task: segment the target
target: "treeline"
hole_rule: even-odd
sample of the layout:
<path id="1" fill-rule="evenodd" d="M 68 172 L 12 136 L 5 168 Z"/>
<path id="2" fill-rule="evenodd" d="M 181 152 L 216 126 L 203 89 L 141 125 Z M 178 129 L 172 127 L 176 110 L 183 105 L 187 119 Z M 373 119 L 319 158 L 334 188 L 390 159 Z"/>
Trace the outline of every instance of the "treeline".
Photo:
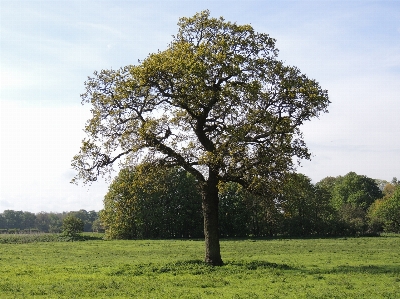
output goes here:
<path id="1" fill-rule="evenodd" d="M 280 189 L 270 190 L 262 196 L 248 193 L 237 183 L 227 183 L 219 185 L 219 228 L 222 237 L 310 236 L 343 236 L 377 234 L 381 232 L 391 232 L 400 233 L 400 183 L 395 177 L 391 182 L 376 180 L 351 172 L 344 176 L 327 177 L 315 184 L 311 184 L 311 179 L 301 174 L 293 173 L 287 174 Z M 200 194 L 196 186 L 196 179 L 181 168 L 159 169 L 154 171 L 144 164 L 131 169 L 123 169 L 111 184 L 104 200 L 104 209 L 99 212 L 82 210 L 62 213 L 44 212 L 37 213 L 9 210 L 0 213 L 0 233 L 33 233 L 37 232 L 58 233 L 62 231 L 63 220 L 68 216 L 74 216 L 84 222 L 84 232 L 106 232 L 106 238 L 113 239 L 178 238 L 203 238 L 203 220 Z"/>
<path id="2" fill-rule="evenodd" d="M 36 233 L 40 232 L 49 233 L 60 233 L 62 230 L 63 220 L 68 216 L 74 216 L 84 222 L 84 232 L 102 231 L 99 218 L 99 213 L 95 211 L 88 211 L 81 209 L 82 210 L 61 213 L 45 212 L 36 213 L 10 210 L 4 210 L 0 215 L 0 233 Z"/>
<path id="3" fill-rule="evenodd" d="M 219 223 L 221 237 L 231 237 L 300 236 L 342 236 L 376 234 L 383 232 L 400 232 L 400 185 L 396 178 L 390 182 L 377 180 L 351 172 L 344 176 L 328 177 L 315 184 L 305 175 L 294 173 L 287 174 L 282 188 L 274 190 L 272 188 L 262 196 L 251 195 L 239 185 L 234 183 L 220 184 L 219 189 Z M 196 179 L 182 169 L 160 169 L 153 171 L 147 165 L 140 165 L 135 168 L 121 170 L 110 186 L 104 201 L 104 209 L 100 213 L 100 219 L 106 230 L 106 237 L 111 239 L 160 238 L 203 238 L 203 230 L 201 197 L 196 187 Z"/>

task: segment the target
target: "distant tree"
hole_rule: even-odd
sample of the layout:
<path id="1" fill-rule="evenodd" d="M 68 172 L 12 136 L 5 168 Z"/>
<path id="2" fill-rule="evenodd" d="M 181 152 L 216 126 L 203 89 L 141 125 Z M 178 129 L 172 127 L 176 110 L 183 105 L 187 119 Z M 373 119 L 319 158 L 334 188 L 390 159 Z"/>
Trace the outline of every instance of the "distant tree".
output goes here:
<path id="1" fill-rule="evenodd" d="M 23 212 L 21 211 L 8 210 L 4 210 L 3 215 L 3 216 L 5 223 L 5 228 L 10 229 L 21 229 L 23 221 Z"/>
<path id="2" fill-rule="evenodd" d="M 397 184 L 390 183 L 386 183 L 382 191 L 383 191 L 383 196 L 386 197 L 390 197 L 395 191 L 398 186 Z"/>
<path id="3" fill-rule="evenodd" d="M 296 173 L 287 174 L 284 187 L 278 198 L 279 206 L 284 216 L 284 229 L 283 233 L 289 235 L 295 235 L 302 236 L 328 233 L 326 228 L 332 211 L 330 203 L 330 195 L 327 189 L 321 187 L 321 185 L 315 186 L 311 183 L 311 179 L 302 174 Z"/>
<path id="4" fill-rule="evenodd" d="M 321 189 L 323 189 L 330 193 L 332 196 L 335 185 L 335 184 L 338 180 L 338 178 L 337 177 L 333 177 L 329 176 L 327 177 L 326 177 L 320 181 L 316 183 L 316 186 Z"/>
<path id="5" fill-rule="evenodd" d="M 333 200 L 335 185 L 340 182 L 341 176 L 335 177 L 328 176 L 323 179 L 315 184 L 315 190 L 317 198 L 321 199 L 322 202 L 324 202 L 325 212 L 325 225 L 321 229 L 321 233 L 327 235 L 339 235 L 343 233 L 343 224 L 338 213 L 338 207 L 334 208 Z"/>
<path id="6" fill-rule="evenodd" d="M 122 169 L 109 186 L 108 191 L 104 198 L 104 208 L 100 214 L 100 218 L 106 230 L 106 237 L 110 239 L 132 239 L 138 236 L 138 233 L 136 221 L 137 208 L 135 204 L 134 186 L 135 176 L 135 172 L 128 169 Z"/>
<path id="7" fill-rule="evenodd" d="M 363 175 L 359 175 L 354 172 L 350 172 L 343 177 L 341 176 L 337 177 L 336 180 L 332 195 L 332 204 L 337 212 L 338 227 L 340 228 L 339 234 L 352 235 L 356 234 L 359 235 L 366 233 L 368 230 L 368 223 L 367 212 L 370 207 L 377 199 L 382 198 L 383 194 L 375 180 Z"/>
<path id="8" fill-rule="evenodd" d="M 63 219 L 66 215 L 62 213 L 44 212 L 40 212 L 35 215 L 35 226 L 39 231 L 44 232 L 58 233 L 61 232 L 62 228 L 62 223 Z"/>
<path id="9" fill-rule="evenodd" d="M 237 183 L 229 182 L 231 183 L 220 184 L 219 188 L 220 208 L 220 228 L 222 236 L 239 236 L 243 237 L 254 236 L 258 237 L 265 236 L 273 236 L 281 233 L 282 219 L 282 214 L 276 200 L 276 193 L 272 192 L 269 188 L 263 190 L 263 194 L 253 194 Z"/>
<path id="10" fill-rule="evenodd" d="M 220 202 L 219 213 L 219 224 L 221 237 L 243 237 L 248 236 L 251 232 L 251 211 L 247 205 L 246 196 L 248 196 L 242 186 L 236 183 L 229 182 L 224 184 L 219 184 L 219 198 Z"/>
<path id="11" fill-rule="evenodd" d="M 86 210 L 82 209 L 78 211 L 71 211 L 70 214 L 73 215 L 83 221 L 84 225 L 84 230 L 85 232 L 89 232 L 92 231 L 92 225 L 93 221 L 90 219 L 90 215 L 89 214 Z"/>
<path id="12" fill-rule="evenodd" d="M 321 186 L 316 184 L 314 187 L 314 227 L 317 234 L 322 235 L 337 235 L 337 214 L 332 204 L 332 193 L 327 189 Z"/>
<path id="13" fill-rule="evenodd" d="M 64 218 L 62 228 L 63 234 L 69 237 L 74 238 L 78 237 L 81 232 L 83 232 L 84 226 L 84 225 L 83 221 L 75 216 L 71 215 L 68 215 L 68 216 Z"/>
<path id="14" fill-rule="evenodd" d="M 340 235 L 362 235 L 367 233 L 368 228 L 368 224 L 366 215 L 366 211 L 361 207 L 350 203 L 345 203 L 338 209 L 338 224 L 341 229 L 336 232 Z"/>
<path id="15" fill-rule="evenodd" d="M 0 228 L 7 229 L 19 229 L 21 230 L 33 228 L 35 227 L 35 221 L 36 217 L 35 214 L 28 212 L 10 210 L 6 210 L 1 214 L 0 215 Z"/>
<path id="16" fill-rule="evenodd" d="M 4 217 L 3 218 L 3 213 L 0 213 L 0 229 L 4 229 L 8 228 L 6 226 L 6 221 Z"/>
<path id="17" fill-rule="evenodd" d="M 384 230 L 390 232 L 400 233 L 400 187 L 398 184 L 396 189 L 390 197 L 384 202 L 383 206 L 383 210 Z"/>
<path id="18" fill-rule="evenodd" d="M 34 213 L 28 212 L 23 212 L 22 218 L 21 229 L 30 229 L 35 228 L 35 224 L 36 216 Z"/>
<path id="19" fill-rule="evenodd" d="M 104 208 L 100 214 L 101 220 L 106 229 L 106 238 L 165 238 L 188 237 L 198 237 L 202 236 L 201 225 L 201 197 L 194 177 L 182 169 L 174 168 L 156 167 L 150 164 L 141 164 L 132 169 L 122 169 L 112 183 L 104 200 Z"/>
<path id="20" fill-rule="evenodd" d="M 96 220 L 98 220 L 99 216 L 98 212 L 97 212 L 93 210 L 92 210 L 88 212 L 87 217 L 87 222 L 91 224 L 91 226 L 89 230 L 87 231 L 93 230 L 93 225 Z"/>
<path id="21" fill-rule="evenodd" d="M 313 192 L 311 180 L 302 174 L 293 173 L 288 175 L 285 181 L 285 185 L 278 198 L 279 204 L 284 216 L 285 234 L 288 235 L 306 235 L 311 229 L 311 218 L 309 217 L 311 213 L 313 198 Z"/>
<path id="22" fill-rule="evenodd" d="M 62 230 L 63 218 L 64 220 L 65 216 L 63 213 L 47 213 L 48 215 L 48 232 L 53 233 L 60 233 Z"/>
<path id="23" fill-rule="evenodd" d="M 382 199 L 377 199 L 369 208 L 367 212 L 367 220 L 369 228 L 370 231 L 374 233 L 379 233 L 383 231 L 384 218 L 383 213 L 383 207 L 385 200 L 384 198 L 380 198 Z"/>
<path id="24" fill-rule="evenodd" d="M 271 236 L 281 235 L 283 232 L 283 226 L 284 216 L 276 198 L 276 194 L 264 194 L 263 196 L 251 195 L 247 195 L 248 200 L 246 201 L 249 210 L 251 214 L 251 219 L 250 230 L 252 236 Z"/>
<path id="25" fill-rule="evenodd" d="M 342 177 L 338 177 L 333 190 L 333 194 L 332 198 L 333 204 L 338 210 L 345 204 L 349 204 L 354 207 L 360 208 L 365 211 L 366 211 L 371 204 L 377 199 L 381 198 L 383 194 L 379 188 L 374 180 L 370 178 L 363 175 L 359 175 L 354 172 L 350 172 Z"/>
<path id="26" fill-rule="evenodd" d="M 381 231 L 392 232 L 400 233 L 400 187 L 398 184 L 394 189 L 390 188 L 390 192 L 387 192 L 383 198 L 375 201 L 371 206 L 368 211 L 368 219 L 371 230 L 377 232 Z M 387 186 L 389 185 L 394 186 L 390 182 Z"/>
<path id="27" fill-rule="evenodd" d="M 374 180 L 376 184 L 381 191 L 383 191 L 384 188 L 386 184 L 390 183 L 389 182 L 385 180 L 380 179 L 376 179 Z"/>
<path id="28" fill-rule="evenodd" d="M 43 212 L 39 212 L 41 213 L 37 213 L 36 216 L 35 225 L 38 230 L 42 232 L 49 232 L 49 228 L 50 226 L 51 220 L 49 216 L 49 213 Z"/>
<path id="29" fill-rule="evenodd" d="M 89 138 L 84 140 L 79 154 L 74 157 L 72 165 L 78 172 L 75 180 L 94 181 L 99 176 L 109 173 L 113 163 L 122 157 L 127 157 L 126 163 L 135 163 L 148 160 L 172 167 L 180 166 L 196 178 L 202 196 L 205 242 L 205 262 L 214 265 L 221 265 L 218 219 L 219 212 L 218 183 L 223 182 L 237 182 L 251 191 L 274 180 L 279 181 L 283 172 L 294 168 L 294 157 L 307 160 L 310 156 L 299 127 L 305 122 L 325 112 L 329 103 L 327 91 L 322 89 L 316 81 L 308 78 L 295 67 L 286 66 L 278 58 L 274 40 L 266 34 L 256 33 L 250 25 L 239 25 L 210 17 L 209 11 L 203 11 L 190 18 L 180 18 L 178 32 L 166 50 L 151 54 L 142 62 L 115 70 L 104 70 L 86 81 L 86 90 L 82 96 L 83 102 L 92 104 L 92 117 L 84 128 Z"/>
<path id="30" fill-rule="evenodd" d="M 93 221 L 92 228 L 93 232 L 102 233 L 106 232 L 105 231 L 105 229 L 99 218 L 98 218 Z"/>
<path id="31" fill-rule="evenodd" d="M 82 220 L 84 223 L 84 232 L 89 232 L 93 231 L 93 230 L 92 226 L 94 221 L 99 217 L 98 213 L 93 210 L 88 212 L 84 209 L 82 209 L 78 211 L 70 211 L 69 214 L 73 215 L 78 218 Z"/>

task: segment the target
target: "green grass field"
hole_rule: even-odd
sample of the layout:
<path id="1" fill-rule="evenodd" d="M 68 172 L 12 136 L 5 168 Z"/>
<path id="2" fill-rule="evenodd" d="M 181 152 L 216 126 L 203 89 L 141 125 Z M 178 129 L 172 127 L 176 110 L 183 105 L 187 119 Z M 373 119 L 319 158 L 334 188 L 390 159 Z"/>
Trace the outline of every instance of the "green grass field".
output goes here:
<path id="1" fill-rule="evenodd" d="M 224 267 L 211 267 L 202 263 L 204 241 L 176 240 L 107 241 L 95 240 L 76 242 L 40 242 L 20 244 L 0 244 L 0 298 L 400 298 L 400 236 L 393 235 L 373 238 L 243 240 L 221 240 L 222 254 L 225 263 Z"/>

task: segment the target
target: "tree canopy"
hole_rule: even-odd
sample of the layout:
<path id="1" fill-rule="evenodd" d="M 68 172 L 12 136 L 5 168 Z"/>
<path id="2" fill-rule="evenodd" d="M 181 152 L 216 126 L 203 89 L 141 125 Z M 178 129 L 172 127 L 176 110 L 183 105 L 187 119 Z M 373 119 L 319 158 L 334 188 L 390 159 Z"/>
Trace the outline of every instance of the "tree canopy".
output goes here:
<path id="1" fill-rule="evenodd" d="M 295 167 L 293 157 L 310 159 L 310 155 L 299 127 L 305 122 L 326 112 L 329 102 L 327 92 L 314 80 L 301 73 L 298 68 L 284 65 L 277 57 L 278 51 L 275 47 L 275 40 L 267 34 L 255 32 L 251 25 L 239 25 L 226 21 L 222 18 L 211 18 L 209 11 L 203 11 L 189 18 L 180 18 L 178 25 L 178 32 L 166 50 L 151 54 L 137 65 L 129 65 L 116 70 L 102 70 L 86 81 L 86 90 L 82 95 L 82 102 L 92 104 L 92 117 L 84 127 L 88 136 L 83 142 L 79 154 L 74 157 L 72 165 L 78 172 L 74 180 L 93 181 L 109 172 L 114 162 L 125 156 L 125 164 L 135 164 L 145 161 L 168 166 L 180 166 L 195 177 L 202 191 L 202 201 L 206 247 L 206 262 L 215 265 L 221 265 L 218 230 L 218 183 L 223 182 L 237 182 L 249 190 L 255 190 L 281 178 L 283 173 Z"/>

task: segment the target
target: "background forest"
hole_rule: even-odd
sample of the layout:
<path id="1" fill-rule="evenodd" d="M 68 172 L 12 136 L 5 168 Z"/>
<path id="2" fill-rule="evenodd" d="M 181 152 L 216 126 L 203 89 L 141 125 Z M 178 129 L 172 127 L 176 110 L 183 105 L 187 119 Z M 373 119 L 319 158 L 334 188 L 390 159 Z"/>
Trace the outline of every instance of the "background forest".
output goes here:
<path id="1" fill-rule="evenodd" d="M 104 231 L 101 227 L 99 217 L 99 213 L 95 211 L 87 211 L 83 209 L 78 211 L 64 212 L 63 213 L 47 212 L 34 213 L 28 212 L 9 210 L 4 210 L 0 215 L 0 233 L 58 233 L 62 232 L 62 227 L 64 219 L 71 215 L 83 221 L 84 225 L 84 232 L 100 232 Z"/>
<path id="2" fill-rule="evenodd" d="M 400 182 L 395 178 L 390 182 L 383 180 L 376 180 L 351 172 L 343 176 L 325 178 L 314 185 L 306 175 L 294 173 L 287 174 L 282 188 L 278 190 L 270 190 L 268 195 L 258 196 L 248 194 L 240 185 L 233 183 L 219 185 L 220 195 L 219 221 L 221 237 L 323 236 L 375 235 L 381 232 L 400 232 Z M 43 232 L 58 233 L 62 231 L 62 222 L 69 214 L 84 221 L 84 231 L 105 232 L 107 239 L 183 238 L 203 238 L 203 226 L 200 194 L 196 187 L 196 178 L 181 169 L 158 169 L 157 172 L 150 171 L 148 166 L 140 165 L 135 168 L 122 170 L 110 185 L 109 190 L 104 199 L 104 209 L 99 212 L 82 210 L 62 213 L 43 212 L 35 214 L 30 212 L 7 210 L 0 214 L 0 233 L 34 233 Z"/>

